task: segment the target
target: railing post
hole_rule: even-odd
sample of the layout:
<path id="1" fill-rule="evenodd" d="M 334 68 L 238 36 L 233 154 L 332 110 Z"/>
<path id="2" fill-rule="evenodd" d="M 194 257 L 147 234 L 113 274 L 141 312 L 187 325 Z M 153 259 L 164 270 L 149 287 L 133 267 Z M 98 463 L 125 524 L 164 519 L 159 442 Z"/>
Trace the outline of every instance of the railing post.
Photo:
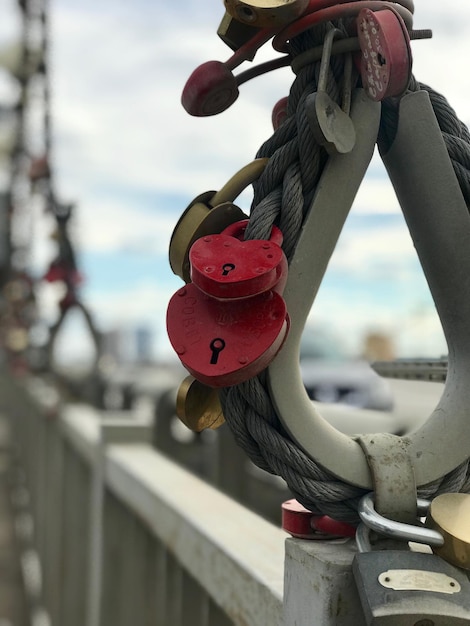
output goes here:
<path id="1" fill-rule="evenodd" d="M 99 425 L 99 446 L 95 461 L 91 468 L 92 478 L 90 497 L 90 516 L 89 520 L 90 528 L 88 584 L 86 622 L 87 626 L 99 626 L 102 622 L 101 609 L 104 570 L 103 563 L 103 532 L 104 498 L 105 483 L 104 470 L 106 450 L 107 446 L 112 443 L 148 443 L 151 439 L 151 429 L 149 425 L 140 423 L 130 415 L 123 411 L 121 417 L 108 417 L 106 413 L 102 413 Z"/>
<path id="2" fill-rule="evenodd" d="M 310 626 L 317 624 L 323 626 L 365 626 L 364 618 L 351 568 L 356 548 L 354 540 L 309 541 L 290 538 L 286 540 L 284 583 L 284 626 L 294 625 L 299 626 Z"/>

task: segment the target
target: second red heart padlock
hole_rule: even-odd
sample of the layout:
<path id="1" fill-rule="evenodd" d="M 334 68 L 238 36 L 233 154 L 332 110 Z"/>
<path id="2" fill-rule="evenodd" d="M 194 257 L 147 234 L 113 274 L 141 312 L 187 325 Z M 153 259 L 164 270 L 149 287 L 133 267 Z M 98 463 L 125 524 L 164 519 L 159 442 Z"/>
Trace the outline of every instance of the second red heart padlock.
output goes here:
<path id="1" fill-rule="evenodd" d="M 208 296 L 191 282 L 176 292 L 170 301 L 167 312 L 167 329 L 170 342 L 185 368 L 198 380 L 212 387 L 223 387 L 235 385 L 255 376 L 267 367 L 280 349 L 287 334 L 289 321 L 285 303 L 282 297 L 271 290 L 248 299 L 223 301 Z"/>
<path id="2" fill-rule="evenodd" d="M 282 232 L 274 225 L 270 240 L 242 240 L 249 220 L 243 220 L 231 225 L 219 234 L 203 237 L 197 240 L 190 249 L 189 257 L 191 266 L 191 280 L 202 291 L 213 298 L 231 300 L 249 298 L 273 289 L 278 292 L 282 293 L 287 275 L 287 260 L 281 247 L 282 241 Z"/>

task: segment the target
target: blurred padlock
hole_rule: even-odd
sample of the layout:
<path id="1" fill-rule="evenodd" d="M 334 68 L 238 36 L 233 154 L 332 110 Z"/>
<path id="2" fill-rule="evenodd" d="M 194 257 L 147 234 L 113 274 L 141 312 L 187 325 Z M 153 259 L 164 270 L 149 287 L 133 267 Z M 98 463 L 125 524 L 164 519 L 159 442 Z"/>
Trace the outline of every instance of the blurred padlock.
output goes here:
<path id="1" fill-rule="evenodd" d="M 41 179 L 46 178 L 50 176 L 50 169 L 48 159 L 46 155 L 31 160 L 29 171 L 28 174 L 30 181 L 34 183 Z"/>
<path id="2" fill-rule="evenodd" d="M 171 237 L 169 249 L 169 260 L 172 271 L 186 282 L 190 282 L 190 274 L 189 251 L 194 242 L 202 236 L 219 233 L 231 224 L 247 217 L 240 208 L 233 204 L 233 200 L 249 185 L 257 179 L 265 169 L 268 158 L 255 160 L 238 171 L 218 192 L 210 191 L 196 197 L 183 213 L 176 225 Z"/>
<path id="3" fill-rule="evenodd" d="M 325 37 L 319 74 L 317 91 L 307 96 L 305 103 L 305 110 L 312 133 L 317 143 L 325 148 L 330 155 L 349 153 L 355 145 L 356 135 L 354 125 L 348 113 L 349 101 L 344 88 L 347 84 L 348 71 L 345 64 L 343 94 L 343 109 L 330 96 L 326 90 L 332 47 L 335 37 L 343 37 L 342 32 L 338 29 L 330 29 Z M 349 66 L 351 66 L 351 60 L 349 56 Z"/>
<path id="4" fill-rule="evenodd" d="M 182 93 L 181 102 L 184 108 L 192 116 L 210 116 L 218 114 L 230 107 L 236 100 L 239 94 L 238 87 L 240 83 L 277 67 L 270 64 L 261 64 L 256 71 L 251 71 L 248 78 L 242 75 L 240 79 L 233 75 L 233 71 L 245 61 L 253 60 L 259 48 L 267 42 L 273 35 L 275 30 L 267 28 L 257 30 L 253 37 L 241 45 L 227 61 L 223 62 L 215 60 L 204 63 L 195 69 L 187 80 Z"/>
<path id="5" fill-rule="evenodd" d="M 176 407 L 176 413 L 179 418 L 188 428 L 194 432 L 200 432 L 206 429 L 216 429 L 222 425 L 225 421 L 217 390 L 202 383 L 192 376 L 188 376 L 183 381 L 178 389 Z"/>
<path id="6" fill-rule="evenodd" d="M 248 24 L 244 24 L 234 18 L 226 11 L 218 28 L 217 33 L 221 40 L 230 48 L 235 52 L 248 42 L 259 32 L 260 28 L 255 27 Z M 245 59 L 249 61 L 253 59 Z"/>
<path id="7" fill-rule="evenodd" d="M 170 342 L 185 368 L 198 380 L 212 387 L 224 387 L 238 384 L 255 376 L 267 367 L 281 347 L 287 334 L 289 323 L 285 302 L 279 294 L 269 291 L 249 299 L 226 301 L 217 300 L 206 295 L 191 283 L 181 289 L 171 298 L 167 312 L 167 329 Z"/>
<path id="8" fill-rule="evenodd" d="M 235 19 L 245 24 L 263 28 L 276 28 L 284 26 L 299 18 L 305 11 L 309 4 L 309 0 L 225 0 L 225 6 L 228 13 Z"/>
<path id="9" fill-rule="evenodd" d="M 445 493 L 435 497 L 430 504 L 426 521 L 427 526 L 441 533 L 444 538 L 443 546 L 433 546 L 433 552 L 452 564 L 470 571 L 470 493 Z"/>
<path id="10" fill-rule="evenodd" d="M 194 284 L 205 293 L 214 298 L 231 300 L 251 297 L 275 288 L 281 283 L 281 289 L 275 289 L 279 293 L 283 289 L 287 275 L 287 260 L 280 244 L 272 240 L 245 240 L 227 233 L 237 233 L 237 226 L 242 237 L 246 227 L 248 220 L 244 220 L 231 226 L 218 235 L 211 235 L 198 239 L 190 249 L 191 278 Z M 282 233 L 275 225 L 273 238 L 282 243 Z"/>
<path id="11" fill-rule="evenodd" d="M 288 97 L 283 97 L 277 102 L 273 108 L 271 119 L 274 131 L 276 131 L 287 118 L 288 116 Z"/>

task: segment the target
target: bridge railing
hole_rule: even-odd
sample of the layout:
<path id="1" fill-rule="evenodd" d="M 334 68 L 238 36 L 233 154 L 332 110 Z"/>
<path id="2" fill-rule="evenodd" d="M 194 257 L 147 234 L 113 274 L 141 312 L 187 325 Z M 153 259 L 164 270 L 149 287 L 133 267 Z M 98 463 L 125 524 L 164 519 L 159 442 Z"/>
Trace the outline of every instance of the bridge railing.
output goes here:
<path id="1" fill-rule="evenodd" d="M 161 454 L 150 444 L 152 429 L 148 421 L 138 419 L 129 412 L 103 412 L 86 405 L 56 406 L 53 389 L 34 379 L 26 385 L 27 391 L 4 384 L 8 406 L 3 407 L 11 416 L 20 462 L 24 469 L 34 527 L 34 541 L 42 568 L 42 596 L 53 626 L 95 626 L 112 624 L 117 626 L 164 625 L 224 626 L 230 624 L 273 625 L 282 623 L 283 571 L 285 533 Z"/>
<path id="2" fill-rule="evenodd" d="M 289 538 L 285 532 L 165 456 L 151 444 L 154 422 L 132 411 L 102 411 L 85 404 L 60 404 L 54 388 L 35 378 L 18 383 L 0 377 L 1 408 L 10 418 L 27 498 L 21 499 L 31 515 L 29 540 L 40 564 L 40 576 L 36 571 L 37 605 L 45 609 L 48 621 L 40 621 L 55 626 L 281 626 L 364 626 L 364 619 L 350 567 L 356 549 L 352 540 L 306 541 Z"/>

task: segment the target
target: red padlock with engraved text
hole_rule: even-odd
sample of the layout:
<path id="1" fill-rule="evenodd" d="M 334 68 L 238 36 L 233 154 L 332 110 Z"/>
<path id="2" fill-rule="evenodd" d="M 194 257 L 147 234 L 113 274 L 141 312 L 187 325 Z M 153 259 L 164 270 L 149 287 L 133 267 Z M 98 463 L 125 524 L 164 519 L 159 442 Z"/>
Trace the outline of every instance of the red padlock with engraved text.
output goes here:
<path id="1" fill-rule="evenodd" d="M 409 33 L 402 18 L 395 10 L 387 9 L 375 12 L 369 9 L 362 9 L 357 18 L 357 28 L 359 41 L 361 49 L 360 68 L 363 86 L 369 98 L 375 101 L 381 101 L 388 97 L 399 96 L 407 89 L 412 73 L 412 56 Z"/>
<path id="2" fill-rule="evenodd" d="M 191 278 L 194 284 L 205 293 L 213 298 L 234 300 L 235 299 L 250 298 L 270 290 L 282 293 L 287 277 L 287 260 L 281 247 L 282 241 L 282 232 L 274 225 L 270 240 L 243 240 L 248 220 L 242 220 L 229 226 L 219 234 L 203 237 L 197 240 L 190 249 Z"/>
<path id="3" fill-rule="evenodd" d="M 198 380 L 212 387 L 223 387 L 235 385 L 255 376 L 266 368 L 280 349 L 288 332 L 289 322 L 286 306 L 282 296 L 271 290 L 250 298 L 238 300 L 219 300 L 206 295 L 195 284 L 191 283 L 176 292 L 170 301 L 167 312 L 167 329 L 170 342 L 185 368 Z"/>

